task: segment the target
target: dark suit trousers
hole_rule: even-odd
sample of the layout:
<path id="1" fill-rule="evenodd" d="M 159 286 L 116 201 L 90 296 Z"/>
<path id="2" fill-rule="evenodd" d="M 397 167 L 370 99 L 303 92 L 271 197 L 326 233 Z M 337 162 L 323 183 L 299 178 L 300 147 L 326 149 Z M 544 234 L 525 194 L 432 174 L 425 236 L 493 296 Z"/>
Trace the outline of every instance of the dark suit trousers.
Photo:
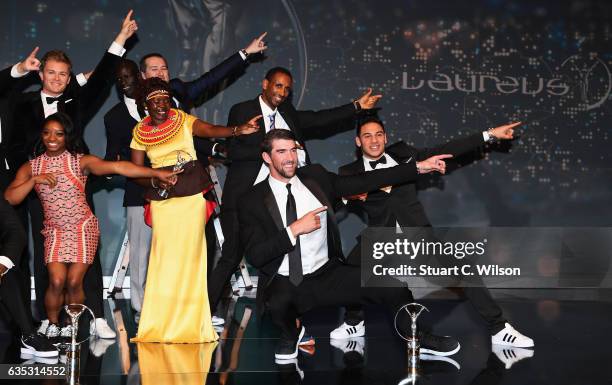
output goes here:
<path id="1" fill-rule="evenodd" d="M 8 318 L 15 322 L 22 334 L 29 334 L 34 332 L 33 322 L 28 300 L 25 299 L 22 293 L 27 292 L 29 300 L 29 288 L 25 288 L 24 281 L 22 275 L 23 274 L 19 269 L 14 267 L 8 271 L 2 278 L 0 285 L 0 302 L 3 312 L 8 314 Z"/>
<path id="2" fill-rule="evenodd" d="M 503 316 L 503 311 L 492 297 L 487 287 L 481 281 L 472 284 L 479 284 L 483 286 L 465 287 L 459 289 L 487 324 L 492 334 L 496 333 L 504 327 L 506 320 Z M 363 312 L 360 305 L 346 305 L 346 309 L 344 322 L 350 325 L 355 325 L 363 319 Z M 349 254 L 348 260 L 351 265 L 360 266 L 361 250 L 361 245 L 359 242 Z M 438 262 L 437 265 L 442 266 L 446 262 Z"/>
<path id="3" fill-rule="evenodd" d="M 209 299 L 212 313 L 214 313 L 223 293 L 224 286 L 230 281 L 232 275 L 237 269 L 244 253 L 244 251 L 240 244 L 239 237 L 239 226 L 237 210 L 231 209 L 226 209 L 222 204 L 220 217 L 221 225 L 224 236 L 224 241 L 221 256 L 210 277 L 208 284 Z"/>
<path id="4" fill-rule="evenodd" d="M 28 209 L 32 228 L 32 232 L 34 255 L 34 274 L 36 298 L 36 308 L 40 317 L 46 318 L 46 311 L 44 305 L 44 301 L 45 293 L 49 283 L 48 272 L 44 260 L 44 238 L 41 233 L 43 229 L 43 223 L 44 217 L 41 203 L 35 193 L 31 193 L 27 199 Z M 102 272 L 99 255 L 99 251 L 97 250 L 93 263 L 86 272 L 83 283 L 86 298 L 85 305 L 89 307 L 93 311 L 96 318 L 104 318 L 103 301 L 103 287 Z"/>
<path id="5" fill-rule="evenodd" d="M 312 274 L 306 274 L 303 281 L 297 287 L 290 283 L 288 277 L 276 275 L 265 290 L 266 308 L 270 313 L 271 319 L 281 330 L 282 338 L 293 339 L 297 338 L 295 319 L 309 310 L 322 306 L 332 306 L 382 304 L 386 307 L 392 318 L 398 309 L 405 304 L 413 302 L 412 294 L 407 288 L 389 287 L 361 288 L 361 271 L 359 267 L 347 265 L 334 261 L 330 261 Z M 408 325 L 399 325 L 407 330 Z"/>

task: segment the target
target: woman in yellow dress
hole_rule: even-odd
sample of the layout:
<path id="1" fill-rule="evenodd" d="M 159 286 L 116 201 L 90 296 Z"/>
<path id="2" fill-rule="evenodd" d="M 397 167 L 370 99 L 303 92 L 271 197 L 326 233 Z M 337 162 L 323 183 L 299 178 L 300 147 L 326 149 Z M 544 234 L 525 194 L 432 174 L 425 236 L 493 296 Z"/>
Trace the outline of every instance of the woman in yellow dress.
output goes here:
<path id="1" fill-rule="evenodd" d="M 172 168 L 184 159 L 188 160 L 173 186 L 154 179 L 139 181 L 150 185 L 145 197 L 151 201 L 152 239 L 144 301 L 137 335 L 133 342 L 196 343 L 216 341 L 218 337 L 212 326 L 207 290 L 206 241 L 205 234 L 206 206 L 202 192 L 210 182 L 197 158 L 193 143 L 193 136 L 206 137 L 227 137 L 252 133 L 258 130 L 258 115 L 243 125 L 234 127 L 215 126 L 179 110 L 171 108 L 171 92 L 167 83 L 157 77 L 145 80 L 139 101 L 148 111 L 149 115 L 134 127 L 132 145 L 132 162 L 143 166 L 145 153 L 151 162 L 153 168 L 167 167 Z"/>

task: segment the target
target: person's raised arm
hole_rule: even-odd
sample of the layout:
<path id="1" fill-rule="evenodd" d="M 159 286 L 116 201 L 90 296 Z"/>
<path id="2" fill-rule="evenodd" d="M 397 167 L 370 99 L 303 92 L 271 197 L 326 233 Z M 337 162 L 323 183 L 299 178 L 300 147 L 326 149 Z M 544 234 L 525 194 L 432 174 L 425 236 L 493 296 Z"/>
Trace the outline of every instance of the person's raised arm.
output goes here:
<path id="1" fill-rule="evenodd" d="M 259 130 L 259 126 L 257 122 L 261 117 L 261 114 L 252 118 L 247 122 L 243 124 L 231 127 L 221 126 L 211 124 L 198 119 L 194 121 L 192 128 L 193 135 L 195 136 L 209 138 L 223 138 L 251 134 Z"/>

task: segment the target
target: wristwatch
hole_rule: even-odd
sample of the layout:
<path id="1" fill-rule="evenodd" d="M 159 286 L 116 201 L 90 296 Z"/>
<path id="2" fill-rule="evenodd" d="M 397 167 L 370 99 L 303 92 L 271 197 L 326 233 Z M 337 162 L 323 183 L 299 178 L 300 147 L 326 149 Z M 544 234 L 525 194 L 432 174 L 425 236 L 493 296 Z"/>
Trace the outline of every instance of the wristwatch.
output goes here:
<path id="1" fill-rule="evenodd" d="M 243 57 L 248 58 L 249 54 L 245 49 L 241 49 L 240 52 L 245 56 Z"/>
<path id="2" fill-rule="evenodd" d="M 358 100 L 354 100 L 353 103 L 353 104 L 355 108 L 356 112 L 360 112 L 362 109 L 362 108 Z"/>

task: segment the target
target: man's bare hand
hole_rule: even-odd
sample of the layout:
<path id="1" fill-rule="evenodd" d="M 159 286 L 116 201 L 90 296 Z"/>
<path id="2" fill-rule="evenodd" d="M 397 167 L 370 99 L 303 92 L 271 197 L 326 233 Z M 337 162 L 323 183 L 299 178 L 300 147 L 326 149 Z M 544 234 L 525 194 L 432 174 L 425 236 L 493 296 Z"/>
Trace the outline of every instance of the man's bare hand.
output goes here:
<path id="1" fill-rule="evenodd" d="M 417 169 L 419 174 L 423 174 L 432 172 L 436 171 L 442 174 L 444 174 L 446 170 L 446 163 L 444 159 L 452 158 L 454 156 L 450 154 L 444 154 L 440 155 L 436 155 L 429 158 L 423 161 L 417 163 Z"/>
<path id="2" fill-rule="evenodd" d="M 489 129 L 488 132 L 489 134 L 497 139 L 502 140 L 510 140 L 514 138 L 513 133 L 514 135 L 514 127 L 522 124 L 522 122 L 517 122 L 508 124 Z"/>
<path id="3" fill-rule="evenodd" d="M 39 50 L 38 46 L 33 49 L 33 50 L 22 62 L 18 63 L 18 72 L 24 74 L 22 73 L 33 71 L 38 71 L 40 68 L 40 60 L 36 58 L 36 56 Z"/>
<path id="4" fill-rule="evenodd" d="M 294 222 L 289 226 L 292 233 L 296 238 L 300 235 L 307 234 L 319 229 L 321 227 L 319 214 L 327 210 L 327 206 L 323 206 L 307 213 L 303 216 Z"/>
<path id="5" fill-rule="evenodd" d="M 246 47 L 244 49 L 249 55 L 252 54 L 261 52 L 267 49 L 268 47 L 264 41 L 263 42 L 264 37 L 268 34 L 265 32 L 258 37 L 252 40 L 252 42 Z"/>
<path id="6" fill-rule="evenodd" d="M 376 95 L 372 95 L 372 89 L 368 88 L 364 94 L 358 99 L 357 100 L 362 109 L 370 109 L 374 108 L 378 100 L 382 98 L 381 94 Z"/>
<path id="7" fill-rule="evenodd" d="M 132 20 L 133 10 L 130 10 L 122 22 L 122 26 L 120 31 L 115 40 L 116 43 L 124 47 L 125 42 L 138 30 L 138 26 L 135 20 Z"/>

